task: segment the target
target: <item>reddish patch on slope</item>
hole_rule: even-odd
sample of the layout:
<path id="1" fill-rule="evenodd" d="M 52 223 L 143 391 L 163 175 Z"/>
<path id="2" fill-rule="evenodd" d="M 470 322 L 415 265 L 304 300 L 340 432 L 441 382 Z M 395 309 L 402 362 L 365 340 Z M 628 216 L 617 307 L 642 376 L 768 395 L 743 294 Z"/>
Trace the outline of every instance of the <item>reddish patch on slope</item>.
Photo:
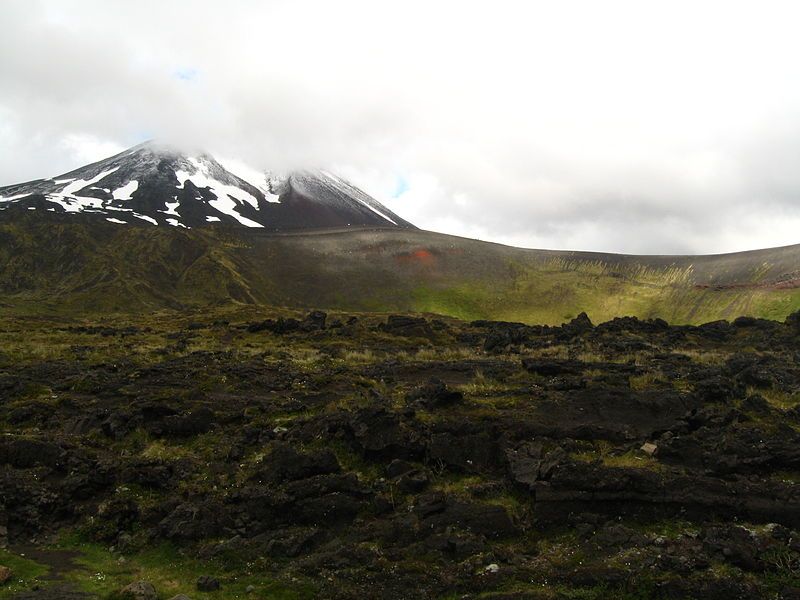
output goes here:
<path id="1" fill-rule="evenodd" d="M 425 266 L 430 266 L 434 264 L 435 260 L 435 255 L 425 248 L 406 253 L 396 255 L 396 260 L 401 263 L 419 264 Z"/>

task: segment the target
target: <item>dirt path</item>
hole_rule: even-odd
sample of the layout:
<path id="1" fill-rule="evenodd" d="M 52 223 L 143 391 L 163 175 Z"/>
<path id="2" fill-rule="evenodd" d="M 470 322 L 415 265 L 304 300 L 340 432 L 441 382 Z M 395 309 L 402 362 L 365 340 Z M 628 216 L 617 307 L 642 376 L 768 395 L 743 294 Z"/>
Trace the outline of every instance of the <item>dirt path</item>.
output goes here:
<path id="1" fill-rule="evenodd" d="M 64 573 L 82 569 L 80 565 L 76 564 L 75 559 L 80 556 L 80 552 L 65 550 L 50 550 L 28 545 L 12 547 L 14 552 L 49 568 L 49 572 L 38 579 L 43 583 L 40 589 L 22 592 L 12 596 L 12 600 L 85 600 L 97 597 L 80 591 L 72 584 L 63 580 Z"/>

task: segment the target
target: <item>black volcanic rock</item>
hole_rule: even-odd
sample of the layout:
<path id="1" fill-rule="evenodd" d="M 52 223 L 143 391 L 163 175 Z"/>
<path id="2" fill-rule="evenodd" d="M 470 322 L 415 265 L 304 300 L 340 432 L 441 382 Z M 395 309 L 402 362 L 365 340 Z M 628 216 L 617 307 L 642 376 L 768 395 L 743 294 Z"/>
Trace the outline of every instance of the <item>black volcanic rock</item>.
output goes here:
<path id="1" fill-rule="evenodd" d="M 116 155 L 53 178 L 0 187 L 0 212 L 39 211 L 66 214 L 83 219 L 98 219 L 114 223 L 144 225 L 169 225 L 177 227 L 195 227 L 217 224 L 275 230 L 351 227 L 386 227 L 415 228 L 366 193 L 333 174 L 319 170 L 294 171 L 282 177 L 249 182 L 230 172 L 208 154 L 190 155 L 147 141 Z"/>
<path id="2" fill-rule="evenodd" d="M 310 454 L 300 454 L 289 445 L 277 445 L 273 451 L 261 461 L 259 468 L 253 478 L 259 481 L 269 482 L 284 481 L 292 481 L 306 478 L 316 475 L 336 473 L 340 471 L 339 463 L 333 453 L 326 451 Z"/>
<path id="3" fill-rule="evenodd" d="M 411 337 L 427 337 L 433 334 L 432 330 L 426 320 L 423 318 L 404 315 L 390 315 L 387 319 L 387 323 L 378 325 L 380 330 L 390 334 Z"/>
<path id="4" fill-rule="evenodd" d="M 588 316 L 585 312 L 581 312 L 578 316 L 573 319 L 568 323 L 564 324 L 562 328 L 569 334 L 574 335 L 578 335 L 586 333 L 592 330 L 594 326 Z"/>
<path id="5" fill-rule="evenodd" d="M 407 402 L 419 405 L 425 408 L 437 408 L 444 407 L 463 401 L 463 393 L 449 389 L 445 383 L 438 379 L 432 378 L 425 384 L 420 386 L 409 392 L 406 396 Z"/>
<path id="6" fill-rule="evenodd" d="M 291 334 L 279 337 L 245 335 L 253 310 L 216 307 L 177 320 L 144 314 L 113 326 L 108 318 L 58 324 L 46 319 L 4 320 L 0 347 L 20 349 L 0 359 L 0 546 L 31 548 L 30 559 L 52 551 L 47 541 L 59 532 L 79 534 L 112 561 L 122 553 L 134 568 L 146 555 L 165 546 L 182 559 L 177 567 L 164 563 L 164 572 L 188 591 L 203 574 L 219 578 L 223 595 L 244 584 L 245 568 L 266 566 L 265 579 L 248 572 L 254 587 L 301 576 L 300 598 L 440 598 L 444 597 L 551 598 L 544 582 L 557 582 L 559 597 L 617 598 L 790 598 L 800 562 L 800 355 L 793 326 L 739 320 L 729 340 L 684 327 L 623 319 L 565 338 L 563 327 L 531 327 L 501 323 L 469 324 L 453 319 L 424 345 L 438 352 L 408 357 L 420 341 L 379 330 L 384 313 L 362 313 L 353 337 L 324 326 L 321 311 L 293 321 Z M 525 330 L 524 344 L 484 354 L 484 338 L 497 330 Z M 133 578 L 129 567 L 109 573 L 108 589 L 119 589 Z M 69 581 L 84 582 L 98 570 L 64 565 Z M 71 343 L 56 358 L 34 352 L 44 341 L 56 348 L 68 335 Z M 629 341 L 640 336 L 650 349 L 629 360 Z M 284 308 L 258 313 L 273 328 Z M 26 592 L 14 598 L 66 598 L 47 587 L 47 596 Z M 176 344 L 191 332 L 193 350 Z M 690 346 L 677 334 L 690 330 Z M 256 587 L 246 597 L 264 597 Z"/>

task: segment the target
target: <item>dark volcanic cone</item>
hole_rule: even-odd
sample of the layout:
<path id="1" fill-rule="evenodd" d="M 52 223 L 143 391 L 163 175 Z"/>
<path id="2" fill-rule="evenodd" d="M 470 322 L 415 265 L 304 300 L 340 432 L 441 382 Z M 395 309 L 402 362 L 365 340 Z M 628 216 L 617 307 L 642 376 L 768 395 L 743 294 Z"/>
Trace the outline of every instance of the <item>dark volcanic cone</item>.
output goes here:
<path id="1" fill-rule="evenodd" d="M 0 210 L 35 210 L 79 215 L 83 218 L 98 218 L 115 223 L 164 225 L 195 227 L 216 223 L 277 230 L 341 227 L 414 227 L 364 192 L 340 178 L 323 171 L 299 171 L 263 182 L 249 182 L 231 173 L 208 154 L 188 155 L 158 144 L 148 142 L 111 157 L 53 178 L 0 187 Z"/>

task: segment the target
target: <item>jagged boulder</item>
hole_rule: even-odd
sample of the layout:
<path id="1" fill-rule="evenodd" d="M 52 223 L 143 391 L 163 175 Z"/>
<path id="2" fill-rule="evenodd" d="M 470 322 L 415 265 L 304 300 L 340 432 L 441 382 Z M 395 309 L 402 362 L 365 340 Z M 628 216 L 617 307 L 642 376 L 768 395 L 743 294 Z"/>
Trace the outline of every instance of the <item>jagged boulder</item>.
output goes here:
<path id="1" fill-rule="evenodd" d="M 313 311 L 307 315 L 301 323 L 300 327 L 302 331 L 308 332 L 315 331 L 319 331 L 325 329 L 327 317 L 327 313 L 320 311 Z"/>
<path id="2" fill-rule="evenodd" d="M 494 539 L 501 539 L 516 535 L 519 531 L 503 507 L 495 504 L 467 503 L 451 498 L 440 492 L 431 492 L 420 497 L 417 505 L 413 507 L 413 512 L 420 521 L 420 527 L 423 532 L 438 533 L 454 530 L 465 530 Z"/>
<path id="3" fill-rule="evenodd" d="M 55 469 L 59 469 L 65 467 L 65 452 L 58 444 L 32 439 L 16 437 L 5 437 L 0 439 L 0 464 L 6 464 L 18 468 L 28 468 L 43 466 Z"/>
<path id="4" fill-rule="evenodd" d="M 486 352 L 497 353 L 505 351 L 517 346 L 525 345 L 530 339 L 531 328 L 519 323 L 501 323 L 477 321 L 472 323 L 473 326 L 489 327 L 490 328 L 485 338 L 483 347 Z"/>
<path id="5" fill-rule="evenodd" d="M 13 576 L 13 572 L 10 568 L 0 565 L 0 586 L 4 585 L 11 580 Z"/>
<path id="6" fill-rule="evenodd" d="M 505 453 L 509 477 L 515 486 L 526 491 L 533 491 L 536 482 L 548 480 L 555 467 L 567 457 L 566 453 L 562 448 L 558 447 L 547 450 L 541 442 L 525 442 L 517 448 L 508 448 Z"/>
<path id="7" fill-rule="evenodd" d="M 410 404 L 419 406 L 426 409 L 433 409 L 445 407 L 455 404 L 463 400 L 463 393 L 458 391 L 449 389 L 443 381 L 432 377 L 428 382 L 410 391 L 406 396 L 406 401 Z"/>
<path id="8" fill-rule="evenodd" d="M 587 333 L 593 330 L 594 326 L 588 316 L 585 312 L 581 312 L 579 315 L 561 327 L 563 333 L 564 333 L 571 337 L 582 335 Z"/>
<path id="9" fill-rule="evenodd" d="M 138 581 L 128 585 L 121 590 L 118 595 L 121 600 L 157 600 L 157 594 L 153 585 L 146 581 Z"/>
<path id="10" fill-rule="evenodd" d="M 272 483 L 277 484 L 304 479 L 317 475 L 336 473 L 340 472 L 341 468 L 334 454 L 328 450 L 310 453 L 301 453 L 291 446 L 284 443 L 276 443 L 269 454 L 261 460 L 255 473 L 251 476 L 251 480 L 263 483 Z"/>
<path id="11" fill-rule="evenodd" d="M 176 541 L 188 541 L 204 539 L 219 536 L 225 528 L 231 526 L 231 521 L 225 507 L 212 500 L 197 499 L 179 504 L 158 523 L 159 534 L 165 538 Z"/>
<path id="12" fill-rule="evenodd" d="M 424 453 L 425 446 L 419 432 L 403 423 L 399 415 L 383 408 L 368 408 L 358 412 L 349 424 L 356 445 L 362 453 L 369 457 L 390 460 L 396 458 L 408 460 L 420 459 Z"/>
<path id="13" fill-rule="evenodd" d="M 279 317 L 277 320 L 269 319 L 259 322 L 248 324 L 246 328 L 248 333 L 258 333 L 264 331 L 268 331 L 280 335 L 297 331 L 301 329 L 301 322 L 296 319 Z"/>
<path id="14" fill-rule="evenodd" d="M 387 322 L 379 325 L 379 329 L 384 332 L 389 334 L 407 337 L 430 337 L 434 334 L 432 328 L 424 318 L 404 315 L 391 315 L 387 318 Z"/>
<path id="15" fill-rule="evenodd" d="M 586 367 L 585 364 L 575 360 L 564 359 L 530 358 L 523 358 L 522 365 L 524 369 L 531 373 L 547 377 L 561 376 L 566 375 L 580 375 Z"/>
<path id="16" fill-rule="evenodd" d="M 219 590 L 221 586 L 219 580 L 211 576 L 207 575 L 201 575 L 198 579 L 196 583 L 196 587 L 198 591 L 205 592 L 211 592 Z"/>
<path id="17" fill-rule="evenodd" d="M 160 420 L 150 424 L 147 429 L 154 435 L 168 437 L 188 437 L 201 434 L 210 431 L 213 426 L 216 415 L 210 408 L 203 406 L 184 414 L 167 416 Z"/>

